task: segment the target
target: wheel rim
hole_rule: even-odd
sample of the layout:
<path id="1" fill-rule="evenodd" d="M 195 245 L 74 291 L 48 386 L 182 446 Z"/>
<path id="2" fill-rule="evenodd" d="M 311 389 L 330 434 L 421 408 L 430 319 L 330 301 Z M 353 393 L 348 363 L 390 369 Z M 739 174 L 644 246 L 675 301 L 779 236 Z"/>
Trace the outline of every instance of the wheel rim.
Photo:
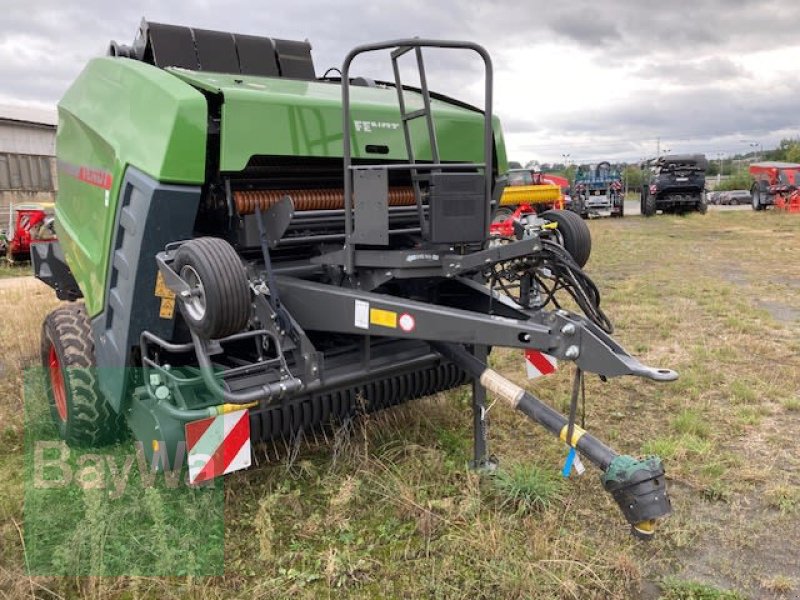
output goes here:
<path id="1" fill-rule="evenodd" d="M 504 221 L 512 215 L 513 213 L 510 211 L 499 210 L 495 214 L 492 220 L 492 224 L 500 223 Z"/>
<path id="2" fill-rule="evenodd" d="M 59 359 L 54 345 L 51 344 L 49 352 L 48 363 L 50 375 L 51 387 L 57 412 L 62 422 L 66 422 L 67 418 L 67 394 Z"/>
<path id="3" fill-rule="evenodd" d="M 189 265 L 185 265 L 181 270 L 180 276 L 189 286 L 190 290 L 190 294 L 188 298 L 184 299 L 184 305 L 190 318 L 195 321 L 201 321 L 204 317 L 206 313 L 206 298 L 202 282 L 198 274 L 194 268 Z"/>

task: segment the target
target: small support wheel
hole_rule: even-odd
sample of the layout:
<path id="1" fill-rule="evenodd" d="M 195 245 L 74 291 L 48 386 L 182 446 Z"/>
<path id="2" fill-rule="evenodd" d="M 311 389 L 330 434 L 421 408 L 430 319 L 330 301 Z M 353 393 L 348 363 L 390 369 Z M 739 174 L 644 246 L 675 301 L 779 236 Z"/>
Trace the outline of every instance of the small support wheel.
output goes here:
<path id="1" fill-rule="evenodd" d="M 189 326 L 205 339 L 218 339 L 240 332 L 246 327 L 250 313 L 250 290 L 247 275 L 239 257 L 232 246 L 221 238 L 202 237 L 191 240 L 181 245 L 176 253 L 173 265 L 174 270 L 190 286 L 190 296 L 179 297 L 181 313 Z"/>
<path id="2" fill-rule="evenodd" d="M 572 211 L 564 210 L 551 210 L 541 213 L 539 217 L 558 224 L 558 231 L 561 235 L 564 247 L 581 268 L 587 263 L 591 253 L 591 235 L 588 226 L 581 217 Z"/>

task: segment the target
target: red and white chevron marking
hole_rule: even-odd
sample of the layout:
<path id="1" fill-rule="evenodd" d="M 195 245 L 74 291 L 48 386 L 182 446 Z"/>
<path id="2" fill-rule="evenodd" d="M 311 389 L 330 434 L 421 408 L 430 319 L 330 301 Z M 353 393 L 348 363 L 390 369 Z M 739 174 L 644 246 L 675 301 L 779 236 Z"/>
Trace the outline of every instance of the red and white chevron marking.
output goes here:
<path id="1" fill-rule="evenodd" d="M 557 359 L 548 354 L 533 350 L 525 350 L 525 362 L 528 378 L 532 379 L 551 374 L 557 370 Z"/>
<path id="2" fill-rule="evenodd" d="M 218 476 L 249 467 L 251 463 L 251 454 L 250 431 L 248 410 L 244 409 L 209 418 L 187 423 L 185 427 L 190 484 L 198 483 Z"/>

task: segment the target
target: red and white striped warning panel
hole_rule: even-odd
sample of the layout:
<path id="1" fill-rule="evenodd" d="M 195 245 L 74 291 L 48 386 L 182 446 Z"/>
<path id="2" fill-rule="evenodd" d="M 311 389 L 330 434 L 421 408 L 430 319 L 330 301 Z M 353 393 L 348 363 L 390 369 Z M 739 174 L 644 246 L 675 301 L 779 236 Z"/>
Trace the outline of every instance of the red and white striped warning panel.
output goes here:
<path id="1" fill-rule="evenodd" d="M 187 423 L 185 427 L 190 484 L 196 483 L 212 479 L 218 476 L 249 467 L 251 463 L 251 452 L 250 431 L 248 410 L 245 409 Z"/>
<path id="2" fill-rule="evenodd" d="M 548 354 L 533 350 L 524 350 L 525 362 L 528 378 L 532 379 L 551 374 L 557 370 L 557 359 Z"/>

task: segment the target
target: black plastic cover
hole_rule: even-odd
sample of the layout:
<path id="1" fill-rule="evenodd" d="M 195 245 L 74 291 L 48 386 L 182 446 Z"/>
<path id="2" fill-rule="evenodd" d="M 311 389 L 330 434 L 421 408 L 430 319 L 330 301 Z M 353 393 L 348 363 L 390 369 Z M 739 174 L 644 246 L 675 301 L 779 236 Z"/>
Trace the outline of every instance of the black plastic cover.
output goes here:
<path id="1" fill-rule="evenodd" d="M 463 243 L 482 242 L 486 237 L 486 204 L 483 175 L 479 173 L 443 173 L 431 174 L 430 193 L 430 241 L 434 243 Z"/>
<path id="2" fill-rule="evenodd" d="M 111 42 L 108 55 L 136 59 L 161 68 L 174 67 L 211 72 L 315 80 L 316 76 L 311 53 L 311 45 L 306 41 L 293 41 L 150 22 L 142 20 L 136 40 L 130 47 Z"/>

